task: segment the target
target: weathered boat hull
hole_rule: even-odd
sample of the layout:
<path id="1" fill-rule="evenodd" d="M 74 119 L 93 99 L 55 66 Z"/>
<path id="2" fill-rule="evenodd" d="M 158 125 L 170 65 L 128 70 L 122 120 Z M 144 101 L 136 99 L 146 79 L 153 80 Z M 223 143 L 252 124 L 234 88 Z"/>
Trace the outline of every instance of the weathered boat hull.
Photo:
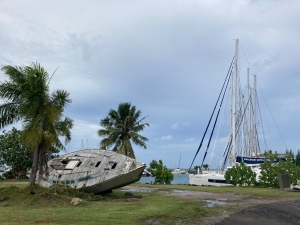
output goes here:
<path id="1" fill-rule="evenodd" d="M 96 193 L 100 193 L 105 191 L 114 189 L 128 185 L 132 183 L 134 183 L 140 180 L 142 172 L 143 172 L 144 168 L 139 168 L 129 173 L 123 174 L 119 176 L 109 180 L 104 181 L 104 182 L 87 187 L 86 188 L 85 190 L 88 192 Z"/>
<path id="2" fill-rule="evenodd" d="M 112 151 L 95 149 L 85 150 L 70 153 L 57 158 L 53 159 L 48 162 L 49 171 L 50 171 L 48 175 L 44 174 L 41 176 L 37 177 L 37 183 L 45 187 L 49 187 L 54 184 L 65 184 L 75 188 L 80 188 L 84 187 L 86 192 L 100 193 L 124 186 L 135 182 L 139 180 L 145 168 L 145 164 L 137 161 L 129 157 L 116 153 Z"/>

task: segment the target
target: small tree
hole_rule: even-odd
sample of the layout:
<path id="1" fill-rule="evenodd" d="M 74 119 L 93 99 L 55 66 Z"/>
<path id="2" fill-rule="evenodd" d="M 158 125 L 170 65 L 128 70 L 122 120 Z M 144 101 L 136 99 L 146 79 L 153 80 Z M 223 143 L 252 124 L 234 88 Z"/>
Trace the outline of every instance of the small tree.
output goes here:
<path id="1" fill-rule="evenodd" d="M 273 187 L 278 188 L 279 186 L 278 180 L 276 176 L 277 176 L 278 172 L 278 164 L 273 162 L 276 161 L 278 159 L 278 155 L 276 151 L 273 154 L 271 150 L 268 150 L 270 151 L 264 153 L 264 154 L 266 158 L 263 164 L 261 164 L 261 168 L 260 185 L 264 187 Z"/>
<path id="2" fill-rule="evenodd" d="M 289 176 L 289 180 L 291 184 L 297 184 L 297 180 L 299 180 L 300 178 L 300 168 L 296 166 L 293 159 L 291 154 L 288 154 L 286 160 L 287 161 L 280 160 L 278 163 L 278 174 L 288 174 Z"/>
<path id="3" fill-rule="evenodd" d="M 2 158 L 4 163 L 7 165 L 12 167 L 11 172 L 11 176 L 7 176 L 7 178 L 18 177 L 18 178 L 22 178 L 26 177 L 27 170 L 31 167 L 33 160 L 32 154 L 31 153 L 31 149 L 25 145 L 21 138 L 21 131 L 17 130 L 16 128 L 12 128 L 12 130 L 8 132 L 7 133 L 4 129 L 3 134 L 4 135 L 0 135 L 0 158 Z"/>
<path id="4" fill-rule="evenodd" d="M 200 169 L 200 166 L 194 166 L 194 170 L 196 170 Z"/>
<path id="5" fill-rule="evenodd" d="M 241 163 L 233 167 L 226 171 L 225 176 L 226 181 L 228 182 L 232 181 L 232 184 L 235 186 L 251 186 L 255 185 L 256 181 L 256 174 L 254 171 L 253 172 L 249 166 L 246 166 L 244 162 L 241 162 Z"/>
<path id="6" fill-rule="evenodd" d="M 291 150 L 286 150 L 286 155 L 291 155 L 293 163 L 295 160 L 294 152 L 290 149 Z"/>
<path id="7" fill-rule="evenodd" d="M 295 158 L 295 162 L 296 166 L 300 166 L 300 151 L 299 148 Z"/>
<path id="8" fill-rule="evenodd" d="M 264 154 L 268 160 L 264 160 L 266 161 L 261 165 L 261 168 L 260 185 L 264 187 L 270 187 L 279 188 L 279 183 L 277 177 L 278 174 L 287 174 L 289 175 L 289 179 L 291 184 L 295 184 L 298 182 L 296 181 L 300 179 L 300 168 L 296 166 L 294 162 L 291 154 L 287 155 L 286 161 L 282 160 L 278 161 L 278 157 L 278 156 L 277 152 L 273 153 L 270 149 L 270 151 L 264 153 Z M 277 164 L 276 161 L 277 161 L 279 162 Z"/>
<path id="9" fill-rule="evenodd" d="M 154 184 L 170 184 L 174 177 L 170 169 L 169 171 L 165 165 L 164 167 L 162 160 L 160 160 L 157 162 L 156 160 L 152 160 L 150 163 L 150 167 L 147 169 L 155 178 Z"/>
<path id="10" fill-rule="evenodd" d="M 209 167 L 209 165 L 208 164 L 204 164 L 203 167 L 206 171 Z"/>

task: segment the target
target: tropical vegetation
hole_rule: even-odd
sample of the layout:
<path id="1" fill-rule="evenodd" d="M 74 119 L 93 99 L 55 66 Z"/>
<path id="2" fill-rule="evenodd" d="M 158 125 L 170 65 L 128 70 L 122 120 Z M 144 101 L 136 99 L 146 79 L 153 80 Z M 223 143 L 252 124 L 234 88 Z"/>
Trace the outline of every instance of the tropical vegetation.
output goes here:
<path id="1" fill-rule="evenodd" d="M 152 160 L 149 166 L 150 166 L 147 170 L 155 177 L 154 184 L 170 184 L 174 177 L 174 176 L 171 171 L 172 170 L 166 169 L 168 168 L 164 165 L 163 164 L 162 160 L 156 161 L 158 160 Z"/>
<path id="2" fill-rule="evenodd" d="M 113 148 L 111 150 L 130 157 L 135 158 L 134 151 L 131 144 L 131 139 L 134 144 L 139 146 L 145 149 L 148 147 L 145 142 L 149 140 L 145 137 L 139 134 L 139 132 L 144 130 L 145 127 L 150 125 L 147 123 L 142 123 L 146 117 L 141 116 L 142 112 L 128 102 L 123 102 L 125 103 L 120 103 L 117 110 L 111 109 L 108 114 L 104 119 L 101 119 L 100 124 L 103 128 L 98 130 L 98 135 L 103 138 L 100 143 L 102 149 L 108 149 Z"/>
<path id="3" fill-rule="evenodd" d="M 201 168 L 199 167 L 201 166 L 197 165 L 195 167 L 194 165 L 194 170 L 197 170 Z"/>
<path id="4" fill-rule="evenodd" d="M 256 173 L 252 171 L 250 167 L 248 166 L 243 162 L 241 162 L 241 163 L 227 170 L 225 174 L 225 178 L 227 182 L 233 182 L 231 183 L 235 186 L 252 186 L 256 184 Z"/>
<path id="5" fill-rule="evenodd" d="M 300 150 L 298 150 L 296 155 L 295 158 L 295 164 L 298 166 L 300 166 Z"/>
<path id="6" fill-rule="evenodd" d="M 209 169 L 209 165 L 208 164 L 204 164 L 203 167 L 206 171 L 207 170 Z"/>
<path id="7" fill-rule="evenodd" d="M 0 136 L 0 157 L 3 161 L 4 164 L 11 167 L 11 169 L 10 173 L 6 174 L 5 175 L 6 178 L 15 178 L 13 177 L 21 178 L 25 178 L 27 172 L 30 168 L 32 166 L 32 162 L 33 162 L 31 149 L 25 145 L 21 138 L 21 131 L 16 129 L 17 128 L 12 128 L 12 130 L 7 132 L 5 129 Z"/>
<path id="8" fill-rule="evenodd" d="M 291 184 L 296 184 L 298 179 L 299 181 L 300 179 L 300 167 L 296 166 L 293 160 L 293 158 L 291 154 L 287 154 L 286 161 L 282 160 L 278 160 L 278 152 L 277 154 L 276 150 L 274 154 L 271 150 L 269 151 L 264 153 L 265 157 L 270 159 L 265 161 L 261 166 L 261 168 L 260 185 L 264 187 L 270 187 L 279 188 L 279 182 L 277 176 L 279 174 L 285 174 L 289 175 L 289 180 Z M 274 161 L 278 161 L 278 163 L 274 163 Z"/>
<path id="9" fill-rule="evenodd" d="M 51 78 L 45 69 L 38 63 L 32 63 L 28 66 L 12 66 L 8 65 L 2 67 L 2 71 L 7 75 L 8 79 L 0 84 L 0 98 L 5 101 L 0 107 L 0 129 L 17 122 L 22 122 L 22 138 L 27 147 L 31 149 L 33 153 L 33 160 L 29 185 L 34 185 L 38 169 L 41 174 L 47 170 L 46 164 L 49 158 L 53 146 L 58 149 L 62 150 L 65 146 L 60 142 L 59 136 L 65 137 L 65 144 L 71 140 L 71 134 L 70 130 L 73 125 L 73 120 L 67 117 L 63 118 L 63 114 L 64 108 L 72 102 L 69 97 L 69 93 L 64 90 L 59 90 L 53 91 L 50 95 L 49 85 Z"/>
<path id="10" fill-rule="evenodd" d="M 278 175 L 281 174 L 285 174 L 289 175 L 289 179 L 290 183 L 295 185 L 300 178 L 300 167 L 296 165 L 293 159 L 293 154 L 288 153 L 285 160 L 280 160 L 276 151 L 274 153 L 270 150 L 264 153 L 265 158 L 264 163 L 259 166 L 261 166 L 261 170 L 259 178 L 259 185 L 262 187 L 268 187 L 279 188 L 279 184 Z M 256 184 L 256 174 L 247 166 L 242 162 L 241 164 L 231 167 L 225 174 L 225 178 L 227 182 L 231 181 L 234 186 L 246 186 L 244 185 L 252 186 Z"/>

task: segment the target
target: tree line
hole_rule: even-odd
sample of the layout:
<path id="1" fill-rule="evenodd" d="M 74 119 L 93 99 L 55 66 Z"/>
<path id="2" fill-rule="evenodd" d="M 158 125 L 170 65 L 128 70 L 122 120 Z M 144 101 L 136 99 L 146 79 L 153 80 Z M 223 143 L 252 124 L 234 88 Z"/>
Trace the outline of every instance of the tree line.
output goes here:
<path id="1" fill-rule="evenodd" d="M 65 147 L 71 140 L 71 130 L 74 126 L 74 122 L 71 118 L 64 116 L 64 109 L 73 102 L 69 97 L 69 93 L 64 90 L 56 90 L 51 93 L 49 85 L 54 73 L 50 76 L 46 70 L 38 63 L 32 63 L 28 66 L 14 66 L 8 65 L 1 68 L 8 80 L 0 83 L 0 98 L 4 103 L 0 105 L 0 129 L 3 130 L 0 136 L 0 158 L 1 162 L 11 166 L 13 175 L 20 177 L 24 176 L 29 168 L 31 167 L 29 185 L 35 185 L 38 170 L 40 175 L 48 171 L 47 161 L 56 154 L 65 149 Z M 124 102 L 119 104 L 117 110 L 111 109 L 105 118 L 100 120 L 100 124 L 103 128 L 98 130 L 98 135 L 103 138 L 100 143 L 102 149 L 111 150 L 133 158 L 135 157 L 131 142 L 146 149 L 146 144 L 147 138 L 138 133 L 150 124 L 142 122 L 147 118 L 141 116 L 141 111 L 136 109 L 130 102 Z M 5 131 L 4 128 L 21 121 L 22 127 L 21 131 L 14 128 L 10 131 Z M 62 143 L 59 137 L 64 137 L 64 143 Z"/>

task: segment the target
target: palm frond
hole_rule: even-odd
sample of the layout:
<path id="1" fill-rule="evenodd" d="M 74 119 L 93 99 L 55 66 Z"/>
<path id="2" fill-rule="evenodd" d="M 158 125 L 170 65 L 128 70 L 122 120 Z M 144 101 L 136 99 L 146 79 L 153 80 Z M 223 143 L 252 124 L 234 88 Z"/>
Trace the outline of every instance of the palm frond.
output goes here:
<path id="1" fill-rule="evenodd" d="M 1 129 L 6 126 L 12 124 L 21 120 L 23 116 L 19 112 L 19 105 L 12 103 L 5 103 L 7 104 L 0 105 L 0 129 Z"/>
<path id="2" fill-rule="evenodd" d="M 131 128 L 133 132 L 138 132 L 144 130 L 145 127 L 150 125 L 147 123 L 143 123 L 145 124 L 140 124 Z"/>
<path id="3" fill-rule="evenodd" d="M 131 134 L 131 138 L 134 144 L 138 145 L 139 146 L 145 148 L 143 149 L 147 149 L 147 146 L 145 142 L 149 140 L 145 137 L 141 135 L 140 135 L 137 133 L 132 132 Z"/>
<path id="4" fill-rule="evenodd" d="M 21 66 L 14 66 L 6 65 L 8 66 L 4 66 L 0 69 L 9 77 L 9 83 L 18 84 L 27 83 L 25 82 L 26 78 L 26 75 L 24 70 L 25 68 Z"/>

